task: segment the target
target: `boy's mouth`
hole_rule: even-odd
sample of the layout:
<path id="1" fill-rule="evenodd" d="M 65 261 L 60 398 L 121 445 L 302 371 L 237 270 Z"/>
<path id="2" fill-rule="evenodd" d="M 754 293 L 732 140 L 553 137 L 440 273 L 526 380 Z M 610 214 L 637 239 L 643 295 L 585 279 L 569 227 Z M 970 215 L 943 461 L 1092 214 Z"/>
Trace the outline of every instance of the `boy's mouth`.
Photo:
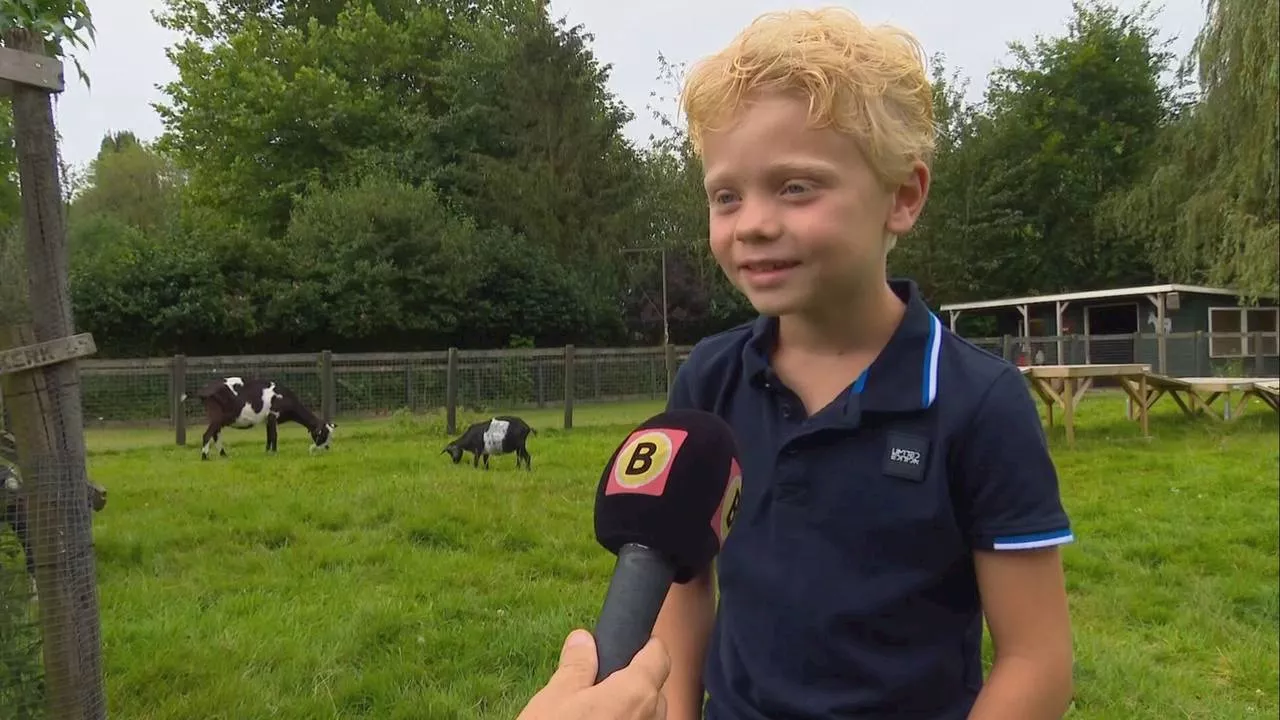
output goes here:
<path id="1" fill-rule="evenodd" d="M 799 262 L 788 260 L 760 260 L 741 263 L 741 268 L 749 272 L 758 273 L 773 272 L 790 269 L 799 265 Z"/>
<path id="2" fill-rule="evenodd" d="M 739 264 L 740 270 L 747 285 L 758 291 L 763 291 L 781 286 L 790 276 L 792 270 L 800 265 L 799 261 L 787 260 L 754 260 Z"/>

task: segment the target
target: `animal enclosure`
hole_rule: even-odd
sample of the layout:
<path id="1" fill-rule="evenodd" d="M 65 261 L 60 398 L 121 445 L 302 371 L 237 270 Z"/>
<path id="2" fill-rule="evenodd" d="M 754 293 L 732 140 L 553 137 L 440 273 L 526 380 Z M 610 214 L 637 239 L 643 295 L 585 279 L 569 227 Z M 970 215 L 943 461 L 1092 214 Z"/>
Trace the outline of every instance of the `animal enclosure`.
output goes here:
<path id="1" fill-rule="evenodd" d="M 662 409 L 662 401 L 578 406 L 572 432 L 556 429 L 563 417 L 558 406 L 518 412 L 539 434 L 530 440 L 534 471 L 517 469 L 514 457 L 497 458 L 488 474 L 439 453 L 448 439 L 438 415 L 346 421 L 332 454 L 307 456 L 305 433 L 282 432 L 279 456 L 259 452 L 259 433 L 232 462 L 198 462 L 196 449 L 174 447 L 169 429 L 92 429 L 87 433 L 93 478 L 112 489 L 111 506 L 95 522 L 111 717 L 156 720 L 207 718 L 440 718 L 512 720 L 550 674 L 564 634 L 576 626 L 592 627 L 607 589 L 615 558 L 597 544 L 591 528 L 595 486 L 612 452 L 637 424 Z M 1259 412 L 1230 425 L 1191 421 L 1169 402 L 1153 408 L 1153 440 L 1142 443 L 1137 425 L 1125 419 L 1123 398 L 1104 394 L 1080 408 L 1078 449 L 1066 449 L 1061 428 L 1050 429 L 1050 441 L 1080 541 L 1065 551 L 1077 641 L 1077 697 L 1071 720 L 1148 720 L 1276 717 L 1276 418 Z M 459 412 L 460 427 L 487 414 Z"/>
<path id="2" fill-rule="evenodd" d="M 129 359 L 95 359 L 82 364 L 85 418 L 90 428 L 124 424 L 165 424 L 174 429 L 177 445 L 198 441 L 205 413 L 194 396 L 201 387 L 229 376 L 270 380 L 288 387 L 322 419 L 386 416 L 397 411 L 444 411 L 449 433 L 457 429 L 457 412 L 493 409 L 564 408 L 564 428 L 572 427 L 575 405 L 666 399 L 670 380 L 689 351 L 689 347 L 605 348 L 567 348 L 344 354 L 328 352 L 279 355 Z"/>

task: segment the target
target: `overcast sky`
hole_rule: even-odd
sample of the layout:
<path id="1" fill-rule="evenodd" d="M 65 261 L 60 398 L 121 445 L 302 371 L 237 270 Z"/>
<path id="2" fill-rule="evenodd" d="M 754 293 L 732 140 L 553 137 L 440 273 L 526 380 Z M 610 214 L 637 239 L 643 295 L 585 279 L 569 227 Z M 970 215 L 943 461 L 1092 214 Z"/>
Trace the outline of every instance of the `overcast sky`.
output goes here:
<path id="1" fill-rule="evenodd" d="M 593 46 L 596 57 L 611 65 L 610 88 L 636 115 L 627 132 L 640 143 L 659 129 L 646 107 L 651 90 L 670 95 L 671 90 L 657 81 L 659 52 L 675 63 L 689 62 L 719 49 L 758 14 L 777 9 L 844 5 L 858 12 L 868 22 L 892 22 L 915 33 L 928 53 L 944 53 L 949 65 L 970 79 L 970 94 L 975 100 L 984 87 L 986 74 L 1006 57 L 1006 44 L 1014 39 L 1029 42 L 1037 35 L 1061 34 L 1071 13 L 1071 0 L 863 0 L 839 2 L 802 2 L 782 0 L 551 0 L 553 12 L 587 28 L 596 37 Z M 56 115 L 64 159 L 77 167 L 94 157 L 105 132 L 130 130 L 148 141 L 164 130 L 150 103 L 166 100 L 159 86 L 177 78 L 163 52 L 176 38 L 153 21 L 151 12 L 163 6 L 162 0 L 88 0 L 99 38 L 89 51 L 76 51 L 93 87 L 88 90 L 69 67 L 66 90 L 57 100 Z M 1179 56 L 1185 55 L 1204 18 L 1204 0 L 1165 0 L 1159 5 L 1158 25 Z M 1122 8 L 1137 8 L 1139 0 L 1116 0 Z"/>

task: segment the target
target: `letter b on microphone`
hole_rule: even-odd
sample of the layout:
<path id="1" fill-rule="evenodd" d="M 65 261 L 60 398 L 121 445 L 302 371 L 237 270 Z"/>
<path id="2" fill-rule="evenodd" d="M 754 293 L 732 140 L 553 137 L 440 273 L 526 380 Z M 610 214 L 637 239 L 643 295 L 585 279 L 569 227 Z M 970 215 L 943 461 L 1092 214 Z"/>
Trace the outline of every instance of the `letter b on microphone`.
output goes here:
<path id="1" fill-rule="evenodd" d="M 604 495 L 633 494 L 660 496 L 665 492 L 673 461 L 688 436 L 688 431 L 675 428 L 648 428 L 635 431 L 624 442 L 618 453 L 605 487 Z"/>

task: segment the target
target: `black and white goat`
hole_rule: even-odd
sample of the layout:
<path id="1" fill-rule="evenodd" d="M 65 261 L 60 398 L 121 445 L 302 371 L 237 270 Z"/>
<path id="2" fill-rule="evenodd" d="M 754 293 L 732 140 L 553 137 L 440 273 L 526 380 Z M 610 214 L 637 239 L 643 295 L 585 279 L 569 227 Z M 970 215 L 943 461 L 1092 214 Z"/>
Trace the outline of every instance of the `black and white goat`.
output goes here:
<path id="1" fill-rule="evenodd" d="M 473 467 L 478 467 L 482 457 L 485 470 L 489 469 L 489 456 L 503 455 L 514 452 L 517 457 L 516 467 L 519 468 L 522 462 L 531 471 L 531 457 L 526 446 L 529 435 L 537 433 L 524 420 L 514 416 L 496 416 L 488 420 L 474 423 L 458 438 L 445 447 L 441 454 L 449 454 L 454 464 L 459 464 L 465 451 L 473 453 Z"/>
<path id="2" fill-rule="evenodd" d="M 205 408 L 208 424 L 202 439 L 201 460 L 208 460 L 211 449 L 216 443 L 220 456 L 228 456 L 221 440 L 222 428 L 248 429 L 266 423 L 266 452 L 275 453 L 278 448 L 278 424 L 286 422 L 297 422 L 307 429 L 312 440 L 309 453 L 321 449 L 328 450 L 336 424 L 322 421 L 304 405 L 294 392 L 275 382 L 263 379 L 245 379 L 238 377 L 228 377 L 208 383 L 196 393 Z"/>

